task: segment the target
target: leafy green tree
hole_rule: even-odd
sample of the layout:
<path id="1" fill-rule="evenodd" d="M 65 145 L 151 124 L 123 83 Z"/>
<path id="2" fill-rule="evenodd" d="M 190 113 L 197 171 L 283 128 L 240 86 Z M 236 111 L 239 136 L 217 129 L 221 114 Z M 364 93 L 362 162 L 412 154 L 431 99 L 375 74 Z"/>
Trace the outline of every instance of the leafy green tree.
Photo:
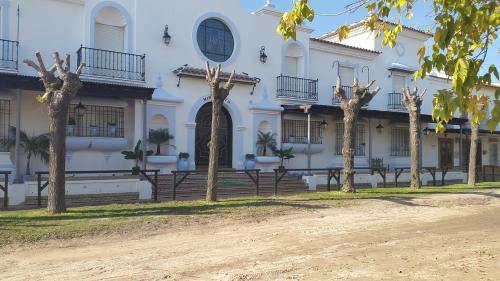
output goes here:
<path id="1" fill-rule="evenodd" d="M 160 155 L 161 153 L 161 146 L 168 143 L 170 140 L 174 139 L 174 136 L 169 134 L 169 130 L 165 128 L 163 129 L 151 129 L 149 132 L 149 137 L 148 141 L 153 144 L 156 145 L 156 155 Z M 170 146 L 174 146 L 169 144 L 168 144 Z"/>
<path id="2" fill-rule="evenodd" d="M 19 145 L 25 151 L 26 155 L 26 175 L 31 175 L 30 165 L 32 156 L 40 158 L 44 163 L 49 163 L 49 138 L 48 134 L 43 134 L 36 136 L 28 136 L 25 131 L 20 130 L 20 141 Z M 3 141 L 2 145 L 9 147 L 15 146 L 15 137 L 10 137 Z M 10 130 L 10 136 L 15 136 L 17 128 L 11 126 Z"/>

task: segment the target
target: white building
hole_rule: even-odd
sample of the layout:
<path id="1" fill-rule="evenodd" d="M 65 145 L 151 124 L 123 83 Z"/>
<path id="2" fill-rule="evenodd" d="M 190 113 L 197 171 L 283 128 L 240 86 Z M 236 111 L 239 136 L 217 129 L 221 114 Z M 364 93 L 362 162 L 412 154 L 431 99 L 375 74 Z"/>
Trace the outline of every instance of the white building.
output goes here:
<path id="1" fill-rule="evenodd" d="M 234 70 L 238 73 L 235 86 L 225 104 L 221 133 L 221 166 L 241 169 L 247 152 L 263 156 L 256 144 L 258 131 L 275 133 L 279 145 L 295 147 L 296 158 L 286 165 L 292 168 L 306 168 L 307 116 L 297 108 L 303 104 L 313 104 L 312 168 L 341 167 L 342 114 L 332 94 L 337 73 L 341 75 L 348 93 L 355 77 L 363 84 L 373 78 L 382 89 L 372 102 L 362 111 L 356 138 L 356 167 L 369 167 L 372 159 L 383 159 L 383 163 L 392 167 L 409 165 L 408 118 L 401 104 L 401 88 L 409 86 L 427 90 L 422 113 L 423 128 L 434 129 L 431 117 L 432 95 L 439 89 L 451 87 L 450 82 L 434 74 L 424 81 L 412 81 L 411 73 L 418 68 L 417 49 L 430 38 L 424 32 L 407 27 L 400 36 L 399 42 L 394 49 L 381 47 L 381 42 L 359 24 L 355 24 L 348 39 L 340 44 L 335 33 L 311 39 L 312 28 L 299 27 L 296 41 L 284 42 L 275 30 L 282 14 L 269 3 L 253 13 L 247 12 L 238 1 L 213 0 L 164 1 L 160 0 L 0 0 L 0 137 L 7 138 L 9 125 L 19 127 L 31 136 L 48 132 L 47 110 L 34 99 L 43 89 L 32 69 L 20 62 L 40 51 L 48 64 L 54 51 L 71 54 L 74 68 L 80 60 L 86 62 L 84 86 L 71 109 L 69 116 L 67 170 L 90 170 L 129 169 L 134 163 L 124 160 L 120 152 L 133 147 L 137 141 L 146 139 L 149 129 L 167 128 L 174 137 L 170 146 L 162 147 L 162 157 L 150 157 L 148 167 L 159 167 L 166 171 L 174 169 L 178 152 L 189 152 L 191 169 L 206 167 L 208 154 L 209 108 L 209 92 L 204 73 L 205 62 L 221 63 L 225 72 Z M 468 125 L 465 119 L 457 118 L 446 134 L 438 135 L 432 132 L 423 136 L 423 166 L 463 166 L 467 158 Z M 498 165 L 499 131 L 491 135 L 482 127 L 479 161 L 485 165 Z M 16 171 L 18 175 L 23 175 L 26 163 L 23 151 L 4 148 L 0 160 L 0 167 Z M 269 169 L 278 165 L 274 157 L 258 157 L 258 167 Z M 45 171 L 48 167 L 37 159 L 32 159 L 32 171 Z M 485 94 L 493 95 L 496 85 L 483 90 Z M 329 124 L 323 131 L 319 125 L 324 120 Z M 171 41 L 167 44 L 164 37 L 166 33 Z M 268 57 L 264 63 L 261 58 L 262 54 Z"/>

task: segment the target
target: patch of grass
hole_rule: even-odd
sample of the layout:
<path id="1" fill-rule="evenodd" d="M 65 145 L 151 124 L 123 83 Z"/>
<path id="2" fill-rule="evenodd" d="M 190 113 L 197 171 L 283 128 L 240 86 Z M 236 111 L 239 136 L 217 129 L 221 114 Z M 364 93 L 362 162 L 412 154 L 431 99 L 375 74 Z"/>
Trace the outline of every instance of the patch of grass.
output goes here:
<path id="1" fill-rule="evenodd" d="M 476 193 L 489 194 L 487 190 L 500 188 L 500 182 L 494 183 L 482 183 L 476 188 L 471 188 L 466 185 L 460 184 L 441 187 L 428 187 L 418 190 L 414 190 L 407 188 L 387 188 L 359 189 L 357 193 L 349 194 L 335 191 L 331 192 L 306 193 L 288 197 L 270 198 L 242 198 L 222 200 L 215 203 L 209 203 L 202 201 L 137 204 L 112 205 L 93 207 L 70 208 L 67 213 L 54 215 L 48 213 L 44 210 L 33 210 L 0 212 L 0 247 L 12 244 L 29 244 L 52 239 L 65 239 L 95 235 L 100 233 L 117 232 L 132 233 L 145 226 L 153 229 L 158 226 L 190 219 L 196 221 L 205 221 L 220 216 L 245 215 L 266 218 L 275 210 L 317 208 L 325 207 L 317 204 L 306 204 L 303 200 L 339 200 L 354 199 L 412 197 L 431 194 L 462 193 Z M 491 193 L 492 197 L 498 195 Z"/>

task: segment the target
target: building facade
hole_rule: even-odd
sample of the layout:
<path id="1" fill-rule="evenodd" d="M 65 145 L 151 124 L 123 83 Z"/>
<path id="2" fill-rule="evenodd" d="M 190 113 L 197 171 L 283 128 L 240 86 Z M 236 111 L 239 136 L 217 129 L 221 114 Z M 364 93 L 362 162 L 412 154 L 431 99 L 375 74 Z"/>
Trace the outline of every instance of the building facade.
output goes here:
<path id="1" fill-rule="evenodd" d="M 236 70 L 235 86 L 225 103 L 220 133 L 220 164 L 227 168 L 242 168 L 246 154 L 257 154 L 257 167 L 267 170 L 278 167 L 278 159 L 257 145 L 259 131 L 274 134 L 279 147 L 293 147 L 296 158 L 285 164 L 291 168 L 307 168 L 307 154 L 311 154 L 311 168 L 342 167 L 341 147 L 343 127 L 341 110 L 333 92 L 337 75 L 341 77 L 347 95 L 352 91 L 352 81 L 357 78 L 362 85 L 373 79 L 382 91 L 362 110 L 356 133 L 356 167 L 370 167 L 374 162 L 391 167 L 409 167 L 409 146 L 408 117 L 402 104 L 401 88 L 416 87 L 427 90 L 422 110 L 423 134 L 423 166 L 462 167 L 466 165 L 469 129 L 466 119 L 457 117 L 450 125 L 446 134 L 435 134 L 431 116 L 433 95 L 437 90 L 451 87 L 451 82 L 436 73 L 421 81 L 412 81 L 412 72 L 418 68 L 417 49 L 431 38 L 421 31 L 406 26 L 395 48 L 382 47 L 380 38 L 376 38 L 360 24 L 353 24 L 350 37 L 340 44 L 335 32 L 316 38 L 311 37 L 313 30 L 307 27 L 299 27 L 296 40 L 285 42 L 275 30 L 282 13 L 274 8 L 270 1 L 257 11 L 250 13 L 242 7 L 239 1 L 217 0 L 162 1 L 158 0 L 0 0 L 0 138 L 9 139 L 9 126 L 20 128 L 29 135 L 48 133 L 47 109 L 35 100 L 44 91 L 34 71 L 21 62 L 40 51 L 48 65 L 54 51 L 71 54 L 73 68 L 81 62 L 87 63 L 82 78 L 84 85 L 70 110 L 67 134 L 67 170 L 129 169 L 133 163 L 124 159 L 120 152 L 131 149 L 140 140 L 147 140 L 151 129 L 168 129 L 173 139 L 161 148 L 161 153 L 147 158 L 147 168 L 159 168 L 166 172 L 176 169 L 178 152 L 188 152 L 190 169 L 203 169 L 207 166 L 210 119 L 210 94 L 205 78 L 205 63 L 221 64 L 226 78 L 232 70 Z M 482 165 L 499 165 L 499 131 L 490 133 L 482 126 L 479 160 Z M 14 170 L 19 177 L 25 174 L 26 159 L 22 147 L 4 146 L 0 156 L 0 168 Z M 311 150 L 308 149 L 307 116 L 299 107 L 306 104 L 311 104 Z M 44 171 L 48 167 L 38 159 L 32 159 L 31 171 Z M 481 93 L 493 96 L 496 86 L 484 87 Z M 155 146 L 144 141 L 151 150 Z"/>

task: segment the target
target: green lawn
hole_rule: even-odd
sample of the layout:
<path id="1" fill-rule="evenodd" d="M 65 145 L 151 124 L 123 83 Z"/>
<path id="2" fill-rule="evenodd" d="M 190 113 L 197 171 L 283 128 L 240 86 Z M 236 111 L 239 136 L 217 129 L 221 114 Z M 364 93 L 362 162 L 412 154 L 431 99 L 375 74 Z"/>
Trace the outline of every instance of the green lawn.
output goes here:
<path id="1" fill-rule="evenodd" d="M 178 222 L 185 223 L 189 221 L 204 222 L 222 215 L 229 217 L 250 216 L 258 216 L 263 217 L 275 211 L 293 208 L 311 208 L 310 204 L 303 204 L 305 200 L 334 200 L 384 198 L 413 197 L 430 194 L 462 193 L 473 192 L 488 192 L 488 190 L 500 188 L 500 182 L 493 183 L 481 183 L 478 187 L 473 189 L 461 184 L 442 187 L 427 187 L 420 190 L 413 190 L 406 188 L 386 188 L 360 189 L 356 194 L 346 194 L 339 192 L 327 192 L 309 193 L 277 198 L 243 198 L 223 200 L 215 203 L 207 203 L 203 201 L 116 205 L 111 205 L 95 207 L 71 208 L 67 213 L 58 215 L 50 215 L 44 210 L 16 211 L 0 212 L 0 247 L 12 244 L 28 244 L 51 239 L 65 239 L 105 233 L 124 233 L 125 235 L 138 229 L 153 229 Z"/>

